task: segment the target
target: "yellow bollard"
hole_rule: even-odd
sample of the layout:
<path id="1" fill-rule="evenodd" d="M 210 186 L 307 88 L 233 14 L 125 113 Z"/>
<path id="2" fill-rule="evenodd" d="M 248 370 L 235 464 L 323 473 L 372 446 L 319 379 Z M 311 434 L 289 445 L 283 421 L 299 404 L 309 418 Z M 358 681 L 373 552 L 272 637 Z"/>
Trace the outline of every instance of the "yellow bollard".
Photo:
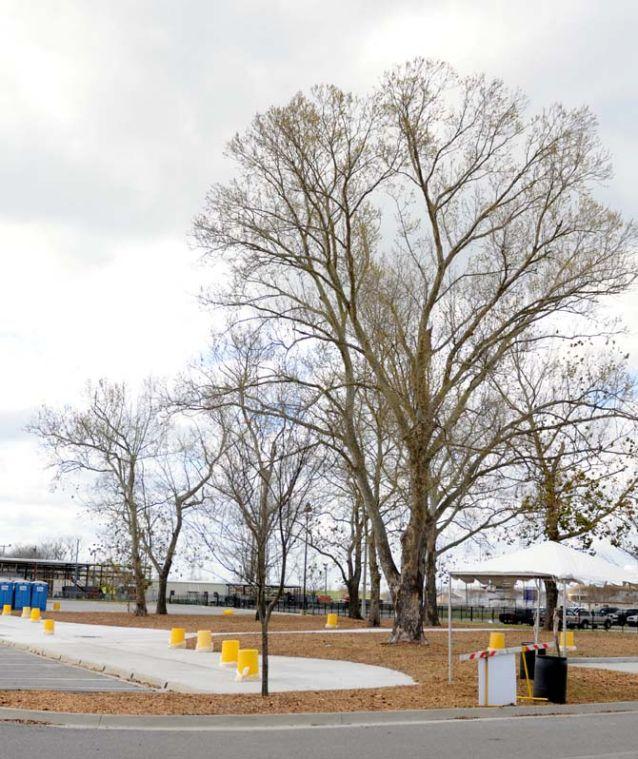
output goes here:
<path id="1" fill-rule="evenodd" d="M 185 648 L 186 644 L 185 636 L 186 632 L 184 628 L 172 628 L 170 634 L 170 639 L 169 644 L 171 648 Z"/>
<path id="2" fill-rule="evenodd" d="M 4 604 L 3 606 L 2 615 L 4 616 L 8 616 L 12 614 L 12 606 L 9 604 Z"/>
<path id="3" fill-rule="evenodd" d="M 503 632 L 491 632 L 488 645 L 488 649 L 493 650 L 501 649 L 505 648 L 505 636 Z"/>
<path id="4" fill-rule="evenodd" d="M 329 613 L 327 616 L 327 620 L 325 626 L 326 629 L 336 629 L 338 626 L 338 615 L 335 613 Z"/>
<path id="5" fill-rule="evenodd" d="M 237 659 L 237 671 L 236 680 L 240 682 L 246 680 L 253 680 L 259 677 L 258 649 L 239 649 Z"/>
<path id="6" fill-rule="evenodd" d="M 43 630 L 45 635 L 53 635 L 55 631 L 55 624 L 54 620 L 50 619 L 44 619 L 43 622 Z"/>
<path id="7" fill-rule="evenodd" d="M 220 661 L 220 666 L 228 667 L 236 664 L 238 658 L 239 646 L 239 640 L 224 640 L 222 643 Z"/>
<path id="8" fill-rule="evenodd" d="M 229 608 L 230 609 L 224 609 L 224 611 L 222 613 L 223 616 L 230 616 L 234 615 L 234 610 Z"/>
<path id="9" fill-rule="evenodd" d="M 568 630 L 566 631 L 561 631 L 559 638 L 559 643 L 561 647 L 571 647 L 575 646 L 575 640 L 574 631 Z"/>
<path id="10" fill-rule="evenodd" d="M 31 622 L 40 622 L 41 618 L 41 611 L 39 607 L 34 607 L 33 609 L 32 607 L 30 614 L 30 618 Z"/>
<path id="11" fill-rule="evenodd" d="M 29 619 L 31 614 L 31 607 L 24 606 L 22 610 L 21 618 L 24 618 Z"/>
<path id="12" fill-rule="evenodd" d="M 212 632 L 209 630 L 199 630 L 197 633 L 197 638 L 196 651 L 205 652 L 213 652 L 212 636 Z"/>
<path id="13" fill-rule="evenodd" d="M 57 612 L 61 610 L 61 602 L 57 601 L 54 601 L 52 605 L 52 610 L 55 612 Z"/>

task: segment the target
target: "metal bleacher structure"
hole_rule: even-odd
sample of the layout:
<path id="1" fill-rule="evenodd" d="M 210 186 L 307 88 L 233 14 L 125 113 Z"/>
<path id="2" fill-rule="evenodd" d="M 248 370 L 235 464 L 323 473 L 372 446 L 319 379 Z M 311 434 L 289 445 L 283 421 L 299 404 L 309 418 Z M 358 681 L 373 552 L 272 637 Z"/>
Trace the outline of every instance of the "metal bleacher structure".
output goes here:
<path id="1" fill-rule="evenodd" d="M 0 579 L 36 581 L 47 582 L 51 597 L 110 598 L 124 598 L 131 593 L 130 569 L 120 565 L 50 559 L 5 557 L 0 555 Z"/>

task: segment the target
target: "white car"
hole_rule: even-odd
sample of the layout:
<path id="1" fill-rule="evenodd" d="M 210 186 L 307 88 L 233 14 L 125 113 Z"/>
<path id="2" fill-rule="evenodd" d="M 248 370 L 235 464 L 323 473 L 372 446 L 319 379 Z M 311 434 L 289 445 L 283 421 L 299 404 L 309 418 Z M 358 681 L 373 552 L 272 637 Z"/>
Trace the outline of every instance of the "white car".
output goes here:
<path id="1" fill-rule="evenodd" d="M 626 624 L 629 626 L 638 626 L 638 617 L 637 613 L 632 615 L 626 617 Z"/>

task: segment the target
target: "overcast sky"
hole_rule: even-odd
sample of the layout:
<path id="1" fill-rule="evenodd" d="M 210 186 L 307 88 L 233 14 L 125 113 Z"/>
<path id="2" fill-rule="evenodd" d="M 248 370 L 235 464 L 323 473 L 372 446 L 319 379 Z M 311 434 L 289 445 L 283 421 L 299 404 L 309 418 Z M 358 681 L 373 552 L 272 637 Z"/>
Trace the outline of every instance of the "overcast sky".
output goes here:
<path id="1" fill-rule="evenodd" d="M 224 143 L 257 112 L 321 81 L 362 92 L 372 87 L 385 69 L 417 55 L 445 59 L 465 73 L 483 71 L 527 92 L 533 109 L 557 100 L 571 106 L 587 103 L 599 115 L 602 140 L 612 152 L 617 176 L 605 191 L 606 200 L 629 216 L 636 216 L 638 159 L 637 1 L 629 0 L 554 2 L 515 0 L 473 2 L 320 0 L 150 0 L 68 1 L 0 0 L 0 248 L 0 544 L 35 541 L 58 535 L 82 534 L 86 553 L 93 537 L 88 518 L 79 514 L 66 492 L 52 492 L 44 458 L 21 430 L 37 405 L 77 401 L 87 379 L 103 376 L 135 382 L 147 374 L 172 375 L 204 349 L 212 317 L 199 309 L 195 296 L 204 275 L 186 238 L 209 183 L 229 177 L 230 167 L 223 159 Z M 634 292 L 617 304 L 630 327 L 633 366 L 638 367 L 638 309 Z"/>

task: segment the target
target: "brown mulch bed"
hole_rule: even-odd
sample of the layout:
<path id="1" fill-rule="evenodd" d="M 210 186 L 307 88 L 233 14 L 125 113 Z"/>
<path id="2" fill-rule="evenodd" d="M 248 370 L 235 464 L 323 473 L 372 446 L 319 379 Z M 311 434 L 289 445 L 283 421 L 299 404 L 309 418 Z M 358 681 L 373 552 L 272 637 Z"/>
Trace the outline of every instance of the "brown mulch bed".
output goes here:
<path id="1" fill-rule="evenodd" d="M 197 695 L 172 693 L 106 693 L 0 692 L 0 706 L 58 711 L 143 714 L 231 714 L 414 709 L 469 706 L 476 706 L 476 663 L 458 663 L 456 654 L 485 647 L 487 634 L 483 632 L 458 633 L 455 637 L 455 682 L 450 686 L 447 681 L 446 634 L 442 631 L 428 634 L 429 644 L 421 646 L 409 644 L 389 645 L 383 635 L 362 633 L 333 635 L 319 632 L 311 637 L 280 634 L 271 639 L 271 654 L 347 660 L 390 667 L 408 673 L 418 683 L 414 686 L 327 692 L 280 693 L 264 699 L 256 695 Z M 638 675 L 598 670 L 571 668 L 569 676 L 569 703 L 628 700 L 638 700 Z M 578 656 L 607 656 L 638 655 L 638 635 L 634 633 L 577 632 Z M 529 639 L 530 630 L 517 628 L 506 632 L 506 645 L 514 645 Z M 241 640 L 244 646 L 259 646 L 259 638 L 250 636 Z M 177 623 L 173 616 L 153 626 L 162 627 Z M 304 618 L 302 624 L 311 624 L 313 618 Z M 204 621 L 199 617 L 193 630 Z M 206 618 L 207 622 L 217 622 L 218 618 Z M 226 624 L 230 618 L 220 618 Z M 234 625 L 239 618 L 231 618 Z"/>
<path id="2" fill-rule="evenodd" d="M 255 620 L 254 614 L 236 614 L 229 616 L 207 614 L 201 615 L 176 614 L 162 615 L 150 614 L 145 617 L 138 617 L 126 612 L 64 612 L 66 611 L 54 612 L 46 611 L 46 617 L 62 622 L 130 627 L 138 627 L 160 629 L 169 629 L 173 627 L 184 627 L 189 633 L 202 629 L 211 630 L 215 633 L 231 633 L 235 631 L 260 631 L 260 623 Z M 321 630 L 325 628 L 326 617 L 322 615 L 303 615 L 273 614 L 269 628 L 274 631 L 301 630 Z M 367 627 L 363 621 L 350 619 L 346 617 L 339 617 L 339 627 L 345 629 Z"/>

